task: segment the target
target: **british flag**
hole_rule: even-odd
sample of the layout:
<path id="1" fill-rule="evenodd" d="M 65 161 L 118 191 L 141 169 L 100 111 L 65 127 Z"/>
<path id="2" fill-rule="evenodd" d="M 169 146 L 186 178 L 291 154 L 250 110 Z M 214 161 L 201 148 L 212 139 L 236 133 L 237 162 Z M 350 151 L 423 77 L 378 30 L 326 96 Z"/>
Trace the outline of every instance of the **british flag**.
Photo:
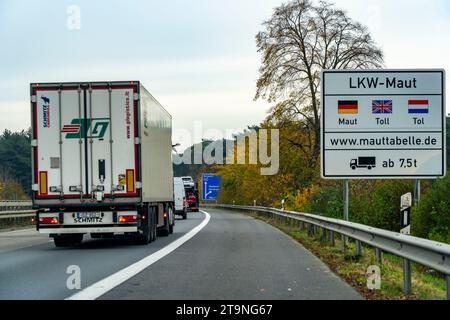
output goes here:
<path id="1" fill-rule="evenodd" d="M 375 114 L 389 113 L 393 113 L 393 104 L 392 100 L 372 100 L 372 113 Z"/>

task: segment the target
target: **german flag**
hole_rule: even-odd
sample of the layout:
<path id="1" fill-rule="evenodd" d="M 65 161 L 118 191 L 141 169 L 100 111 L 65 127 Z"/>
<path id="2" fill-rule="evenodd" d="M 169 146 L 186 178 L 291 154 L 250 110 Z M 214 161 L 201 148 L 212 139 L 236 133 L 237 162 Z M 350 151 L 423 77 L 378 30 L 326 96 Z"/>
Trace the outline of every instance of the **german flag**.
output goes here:
<path id="1" fill-rule="evenodd" d="M 358 114 L 358 101 L 338 101 L 338 114 Z"/>

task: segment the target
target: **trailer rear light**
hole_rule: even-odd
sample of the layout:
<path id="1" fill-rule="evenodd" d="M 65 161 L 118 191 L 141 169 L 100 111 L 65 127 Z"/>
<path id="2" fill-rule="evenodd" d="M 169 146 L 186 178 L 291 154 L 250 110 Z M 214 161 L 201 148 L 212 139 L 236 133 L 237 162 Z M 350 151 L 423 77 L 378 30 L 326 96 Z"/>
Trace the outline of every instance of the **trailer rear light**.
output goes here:
<path id="1" fill-rule="evenodd" d="M 135 189 L 134 172 L 134 170 L 126 170 L 126 181 L 127 193 L 133 193 Z"/>
<path id="2" fill-rule="evenodd" d="M 165 212 L 163 215 L 164 218 L 167 218 L 168 214 Z"/>
<path id="3" fill-rule="evenodd" d="M 135 215 L 123 215 L 118 218 L 118 222 L 121 223 L 125 223 L 136 222 L 137 220 L 137 216 Z"/>
<path id="4" fill-rule="evenodd" d="M 58 218 L 54 217 L 40 217 L 39 220 L 40 223 L 43 224 L 57 224 L 59 223 Z"/>
<path id="5" fill-rule="evenodd" d="M 39 192 L 41 195 L 45 195 L 48 194 L 48 185 L 47 172 L 45 171 L 40 171 L 39 174 Z"/>

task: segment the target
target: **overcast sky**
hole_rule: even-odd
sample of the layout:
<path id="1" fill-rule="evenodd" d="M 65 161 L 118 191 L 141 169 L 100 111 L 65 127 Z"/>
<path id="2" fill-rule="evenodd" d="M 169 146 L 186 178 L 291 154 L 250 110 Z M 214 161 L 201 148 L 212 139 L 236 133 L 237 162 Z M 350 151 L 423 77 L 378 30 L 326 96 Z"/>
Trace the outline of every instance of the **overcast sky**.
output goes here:
<path id="1" fill-rule="evenodd" d="M 208 138 L 219 138 L 219 133 L 229 129 L 242 129 L 263 120 L 269 105 L 263 101 L 253 102 L 260 58 L 256 50 L 254 36 L 261 28 L 261 23 L 271 15 L 273 8 L 284 1 L 278 0 L 181 0 L 109 1 L 0 0 L 0 129 L 20 130 L 29 127 L 29 82 L 107 80 L 140 80 L 173 116 L 174 128 L 192 130 L 195 120 L 201 121 L 204 129 L 215 128 L 220 132 L 207 134 Z M 336 6 L 346 10 L 352 18 L 369 26 L 374 38 L 384 51 L 386 66 L 390 68 L 444 68 L 450 73 L 450 1 L 444 0 L 413 1 L 409 0 L 335 0 Z M 67 7 L 77 5 L 81 11 L 80 29 L 69 29 Z"/>

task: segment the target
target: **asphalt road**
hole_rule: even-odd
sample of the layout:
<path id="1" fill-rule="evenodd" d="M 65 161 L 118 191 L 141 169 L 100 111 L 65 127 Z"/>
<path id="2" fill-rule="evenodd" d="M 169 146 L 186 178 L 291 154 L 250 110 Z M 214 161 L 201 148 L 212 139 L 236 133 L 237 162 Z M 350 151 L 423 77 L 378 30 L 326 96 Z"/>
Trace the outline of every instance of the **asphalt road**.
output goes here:
<path id="1" fill-rule="evenodd" d="M 0 299 L 64 299 L 74 294 L 76 290 L 67 289 L 66 283 L 69 276 L 66 272 L 68 267 L 72 265 L 79 266 L 81 271 L 81 285 L 82 289 L 134 263 L 166 246 L 186 233 L 200 223 L 205 216 L 201 213 L 190 213 L 188 220 L 177 220 L 173 234 L 168 237 L 158 237 L 156 241 L 146 246 L 135 245 L 128 239 L 104 239 L 86 240 L 79 246 L 71 248 L 56 248 L 47 235 L 41 235 L 32 229 L 10 232 L 0 232 Z"/>
<path id="2" fill-rule="evenodd" d="M 316 257 L 299 244 L 275 228 L 263 222 L 243 215 L 215 209 L 206 209 L 211 215 L 211 221 L 196 237 L 181 247 L 176 252 L 159 261 L 128 281 L 101 297 L 101 299 L 223 299 L 361 299 L 360 295 L 335 275 Z"/>
<path id="3" fill-rule="evenodd" d="M 293 240 L 275 228 L 262 222 L 236 213 L 208 208 L 211 218 L 208 224 L 194 237 L 147 268 L 100 297 L 100 299 L 321 299 L 362 299 L 358 293 L 335 275 L 317 258 Z M 184 235 L 203 221 L 204 213 L 190 213 L 188 220 L 177 220 L 174 234 L 166 238 L 161 238 L 147 246 L 136 246 L 123 239 L 86 241 L 80 246 L 68 249 L 55 247 L 47 238 L 34 234 L 31 230 L 12 233 L 0 233 L 0 299 L 65 299 L 78 291 L 66 289 L 66 268 L 71 265 L 77 265 L 81 268 L 82 290 L 87 287 L 158 251 Z"/>

